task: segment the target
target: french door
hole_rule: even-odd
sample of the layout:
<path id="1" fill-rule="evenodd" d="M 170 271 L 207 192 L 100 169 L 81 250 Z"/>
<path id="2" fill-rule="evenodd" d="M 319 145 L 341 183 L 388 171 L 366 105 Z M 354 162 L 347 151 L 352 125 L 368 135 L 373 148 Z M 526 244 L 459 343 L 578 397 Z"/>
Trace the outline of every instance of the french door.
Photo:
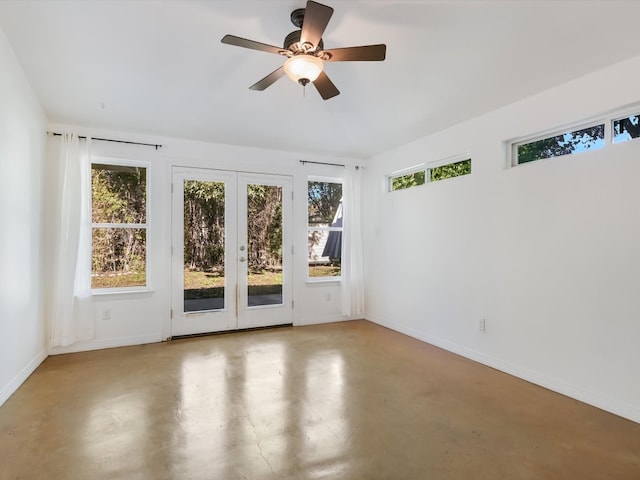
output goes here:
<path id="1" fill-rule="evenodd" d="M 292 296 L 291 177 L 284 176 L 174 167 L 172 197 L 172 310 L 171 335 L 176 336 L 292 323 Z"/>

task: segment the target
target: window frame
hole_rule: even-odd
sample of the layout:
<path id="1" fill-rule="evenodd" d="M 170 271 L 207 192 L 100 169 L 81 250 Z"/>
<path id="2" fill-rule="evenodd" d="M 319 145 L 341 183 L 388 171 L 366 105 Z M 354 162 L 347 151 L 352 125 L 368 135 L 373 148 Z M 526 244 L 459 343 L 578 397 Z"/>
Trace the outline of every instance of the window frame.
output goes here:
<path id="1" fill-rule="evenodd" d="M 472 166 L 472 156 L 469 151 L 443 158 L 432 162 L 424 163 L 389 173 L 385 176 L 386 192 L 391 193 L 400 191 L 409 190 L 413 188 L 422 187 L 429 184 L 472 174 L 471 170 L 468 174 L 459 175 L 445 179 L 431 180 L 431 171 L 437 168 L 446 166 L 462 162 L 469 161 Z M 408 187 L 394 190 L 393 187 L 393 180 L 397 178 L 419 172 L 424 172 L 425 176 L 425 180 L 423 184 Z"/>
<path id="2" fill-rule="evenodd" d="M 94 223 L 90 212 L 91 224 L 91 233 L 89 237 L 91 252 L 92 265 L 90 274 L 92 279 L 93 273 L 93 233 L 95 228 L 130 229 L 139 229 L 145 231 L 145 285 L 122 287 L 91 288 L 91 293 L 95 296 L 115 294 L 147 292 L 153 291 L 150 284 L 149 267 L 149 243 L 149 228 L 151 215 L 150 196 L 151 190 L 150 183 L 151 162 L 148 161 L 92 156 L 90 162 L 90 171 L 93 171 L 93 164 L 112 166 L 136 167 L 145 169 L 145 223 L 140 224 L 106 223 Z M 89 177 L 89 187 L 91 198 L 91 203 L 90 205 L 91 211 L 93 206 L 93 191 L 91 178 L 91 174 Z"/>
<path id="3" fill-rule="evenodd" d="M 422 162 L 422 164 L 417 165 L 392 172 L 386 175 L 386 190 L 388 193 L 412 189 L 410 188 L 420 187 L 428 183 L 428 174 L 426 164 Z M 414 174 L 424 172 L 425 178 L 424 183 L 404 188 L 393 189 L 393 182 L 395 179 Z"/>
<path id="4" fill-rule="evenodd" d="M 607 147 L 611 142 L 611 126 L 606 117 L 597 117 L 586 121 L 569 124 L 563 126 L 545 130 L 536 134 L 519 138 L 510 142 L 509 154 L 510 153 L 509 163 L 511 167 L 534 163 L 541 160 L 547 160 L 555 158 L 570 157 L 577 154 L 592 151 L 600 150 Z M 541 158 L 526 162 L 520 163 L 518 157 L 518 147 L 539 141 L 548 139 L 586 129 L 595 127 L 600 125 L 604 125 L 604 145 L 596 149 L 589 149 L 582 151 L 553 156 L 554 157 Z"/>
<path id="5" fill-rule="evenodd" d="M 472 157 L 469 152 L 465 152 L 459 154 L 444 158 L 440 160 L 427 164 L 427 169 L 426 173 L 425 184 L 430 183 L 439 182 L 443 180 L 450 180 L 450 179 L 468 175 L 471 175 L 472 171 L 467 174 L 457 175 L 454 177 L 444 178 L 446 179 L 431 180 L 431 173 L 434 169 L 466 161 L 469 161 L 470 167 L 472 167 Z"/>
<path id="6" fill-rule="evenodd" d="M 339 184 L 342 186 L 342 195 L 344 199 L 345 182 L 343 178 L 339 177 L 308 175 L 306 181 L 306 196 L 307 200 L 306 207 L 306 225 L 307 243 L 309 233 L 313 231 L 328 231 L 326 232 L 337 231 L 342 232 L 342 246 L 344 246 L 344 224 L 345 220 L 344 213 L 344 205 L 343 208 L 343 227 L 311 227 L 309 224 L 309 204 L 308 200 L 309 182 L 323 182 Z M 341 248 L 341 267 L 340 269 L 341 275 L 337 276 L 327 276 L 313 277 L 309 276 L 309 259 L 307 254 L 306 269 L 306 283 L 317 283 L 338 282 L 342 282 L 342 263 L 344 256 L 344 252 Z"/>
<path id="7" fill-rule="evenodd" d="M 613 145 L 623 144 L 627 142 L 640 139 L 640 137 L 633 138 L 625 141 L 614 142 L 614 122 L 633 116 L 640 116 L 640 103 L 635 103 L 625 107 L 609 111 L 602 114 L 578 121 L 565 124 L 546 129 L 533 134 L 512 138 L 504 142 L 506 146 L 507 158 L 507 168 L 511 168 L 528 164 L 534 164 L 541 160 L 549 160 L 555 158 L 571 157 L 576 154 L 605 149 L 609 148 Z M 589 149 L 582 151 L 540 159 L 522 163 L 518 163 L 518 147 L 526 144 L 599 125 L 604 123 L 604 146 L 594 150 Z"/>
<path id="8" fill-rule="evenodd" d="M 637 105 L 632 108 L 617 112 L 617 114 L 611 116 L 609 124 L 611 140 L 611 145 L 617 145 L 631 141 L 640 139 L 640 137 L 636 137 L 624 140 L 619 141 L 615 142 L 615 129 L 614 125 L 615 123 L 633 116 L 638 117 L 640 122 L 640 105 Z"/>
<path id="9" fill-rule="evenodd" d="M 415 165 L 412 167 L 404 168 L 401 170 L 397 170 L 386 175 L 386 189 L 388 193 L 394 192 L 398 192 L 402 190 L 408 190 L 417 187 L 421 187 L 427 183 L 427 169 L 426 164 L 422 163 L 419 165 Z M 413 185 L 409 187 L 393 189 L 393 182 L 395 179 L 405 177 L 409 175 L 413 175 L 417 173 L 424 173 L 424 183 L 417 185 Z"/>

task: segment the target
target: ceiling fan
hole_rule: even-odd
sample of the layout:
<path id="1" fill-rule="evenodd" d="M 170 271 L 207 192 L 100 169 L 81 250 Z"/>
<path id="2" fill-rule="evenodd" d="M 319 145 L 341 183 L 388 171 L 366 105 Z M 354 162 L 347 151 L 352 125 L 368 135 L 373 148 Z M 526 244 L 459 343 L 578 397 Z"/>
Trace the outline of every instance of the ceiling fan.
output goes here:
<path id="1" fill-rule="evenodd" d="M 384 61 L 386 53 L 386 45 L 382 44 L 341 48 L 325 50 L 322 35 L 334 11 L 331 7 L 309 0 L 304 8 L 294 10 L 291 14 L 291 22 L 299 29 L 292 32 L 285 37 L 282 48 L 231 35 L 226 35 L 221 39 L 222 43 L 280 55 L 287 57 L 283 65 L 250 87 L 251 90 L 263 91 L 273 84 L 285 74 L 303 87 L 312 82 L 323 99 L 327 100 L 339 94 L 339 91 L 323 70 L 324 62 L 349 61 Z"/>

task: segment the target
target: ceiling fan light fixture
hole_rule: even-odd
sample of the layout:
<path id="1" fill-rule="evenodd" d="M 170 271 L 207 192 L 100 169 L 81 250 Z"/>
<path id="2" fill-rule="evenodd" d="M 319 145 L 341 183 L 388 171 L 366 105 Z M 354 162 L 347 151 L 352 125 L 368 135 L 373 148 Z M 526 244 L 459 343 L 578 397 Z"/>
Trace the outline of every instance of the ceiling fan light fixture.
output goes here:
<path id="1" fill-rule="evenodd" d="M 323 61 L 314 55 L 308 54 L 298 54 L 287 59 L 284 64 L 284 71 L 291 80 L 302 85 L 305 85 L 316 80 L 322 71 L 323 69 Z"/>

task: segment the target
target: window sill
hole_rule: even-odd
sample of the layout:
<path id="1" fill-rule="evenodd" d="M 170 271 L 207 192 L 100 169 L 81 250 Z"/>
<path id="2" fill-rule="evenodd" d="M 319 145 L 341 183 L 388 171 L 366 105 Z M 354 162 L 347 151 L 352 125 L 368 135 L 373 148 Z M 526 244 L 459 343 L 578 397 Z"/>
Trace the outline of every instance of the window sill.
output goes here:
<path id="1" fill-rule="evenodd" d="M 154 292 L 153 288 L 143 287 L 139 288 L 135 287 L 125 288 L 103 289 L 92 289 L 91 293 L 92 297 L 97 297 L 114 296 L 121 295 L 144 294 L 150 294 Z"/>
<path id="2" fill-rule="evenodd" d="M 316 277 L 312 278 L 307 278 L 306 283 L 309 284 L 321 284 L 334 283 L 338 284 L 342 282 L 342 278 L 340 277 Z"/>

